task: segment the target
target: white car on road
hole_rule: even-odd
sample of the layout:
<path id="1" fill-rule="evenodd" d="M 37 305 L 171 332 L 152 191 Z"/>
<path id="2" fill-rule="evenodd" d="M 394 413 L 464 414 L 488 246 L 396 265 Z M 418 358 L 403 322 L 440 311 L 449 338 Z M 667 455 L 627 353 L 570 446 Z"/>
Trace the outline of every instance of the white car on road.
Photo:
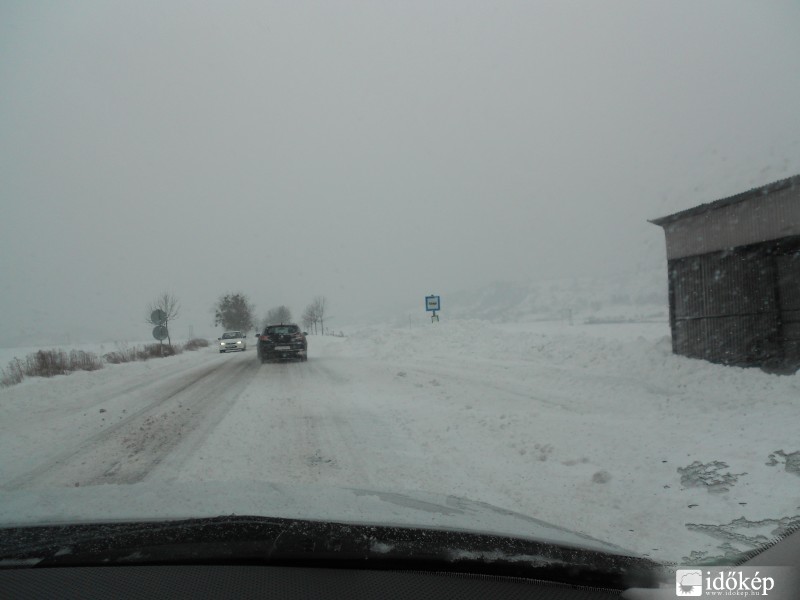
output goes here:
<path id="1" fill-rule="evenodd" d="M 229 351 L 245 351 L 247 346 L 244 332 L 238 331 L 232 331 L 226 332 L 219 338 L 219 352 L 222 353 Z"/>

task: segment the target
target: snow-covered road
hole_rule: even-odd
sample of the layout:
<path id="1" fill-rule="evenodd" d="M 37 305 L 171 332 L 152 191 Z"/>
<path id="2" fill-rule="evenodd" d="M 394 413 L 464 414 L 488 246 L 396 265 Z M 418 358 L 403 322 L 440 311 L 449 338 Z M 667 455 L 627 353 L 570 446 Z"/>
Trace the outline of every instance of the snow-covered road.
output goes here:
<path id="1" fill-rule="evenodd" d="M 599 336 L 511 330 L 469 322 L 416 330 L 371 330 L 347 339 L 310 337 L 308 363 L 259 364 L 254 351 L 221 356 L 212 350 L 45 380 L 34 380 L 0 391 L 0 490 L 10 492 L 145 482 L 214 484 L 252 481 L 450 494 L 484 502 L 582 532 L 656 558 L 679 562 L 694 551 L 714 555 L 728 549 L 745 550 L 800 520 L 800 479 L 785 456 L 799 450 L 796 429 L 800 393 L 797 377 L 775 377 L 753 370 L 729 369 L 670 355 L 668 342 L 657 336 Z"/>
<path id="2" fill-rule="evenodd" d="M 111 385 L 93 391 L 98 401 L 83 406 L 83 415 L 91 425 L 81 424 L 66 437 L 63 450 L 45 458 L 34 468 L 10 477 L 1 487 L 7 490 L 32 487 L 75 486 L 134 483 L 148 477 L 166 457 L 185 453 L 191 444 L 202 442 L 206 434 L 233 405 L 240 391 L 246 386 L 248 377 L 242 377 L 255 366 L 252 361 L 226 362 L 216 361 L 198 368 L 192 368 L 161 380 L 151 380 L 122 387 Z M 34 454 L 41 449 L 37 446 L 27 451 Z M 52 430 L 60 426 L 52 423 Z"/>

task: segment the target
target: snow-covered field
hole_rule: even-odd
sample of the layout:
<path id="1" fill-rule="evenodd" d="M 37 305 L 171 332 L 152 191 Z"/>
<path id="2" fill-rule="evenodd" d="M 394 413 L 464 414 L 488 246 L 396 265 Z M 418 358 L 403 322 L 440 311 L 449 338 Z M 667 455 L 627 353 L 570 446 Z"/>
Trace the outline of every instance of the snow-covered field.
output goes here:
<path id="1" fill-rule="evenodd" d="M 79 487 L 82 501 L 91 507 L 92 489 L 114 489 L 124 505 L 126 490 L 141 490 L 143 485 L 193 483 L 235 488 L 242 481 L 309 484 L 395 491 L 421 491 L 459 496 L 491 504 L 581 532 L 655 558 L 680 563 L 753 548 L 800 521 L 800 437 L 800 378 L 708 364 L 672 355 L 666 323 L 594 325 L 547 322 L 519 325 L 463 320 L 416 328 L 370 328 L 342 338 L 310 336 L 308 363 L 259 365 L 253 351 L 220 357 L 213 348 L 168 359 L 123 365 L 46 380 L 29 380 L 0 392 L 0 522 L 70 515 L 65 499 Z M 49 494 L 45 506 L 24 505 L 36 492 Z M 141 511 L 144 495 L 130 493 L 131 512 Z"/>

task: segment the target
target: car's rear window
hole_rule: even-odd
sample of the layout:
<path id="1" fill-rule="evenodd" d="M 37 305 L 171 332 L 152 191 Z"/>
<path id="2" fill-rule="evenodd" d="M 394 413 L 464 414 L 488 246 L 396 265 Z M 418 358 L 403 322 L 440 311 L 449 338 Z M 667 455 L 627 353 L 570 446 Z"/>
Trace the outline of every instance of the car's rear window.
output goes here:
<path id="1" fill-rule="evenodd" d="M 268 327 L 266 331 L 273 334 L 290 334 L 297 333 L 300 329 L 296 326 L 278 326 L 274 327 Z"/>

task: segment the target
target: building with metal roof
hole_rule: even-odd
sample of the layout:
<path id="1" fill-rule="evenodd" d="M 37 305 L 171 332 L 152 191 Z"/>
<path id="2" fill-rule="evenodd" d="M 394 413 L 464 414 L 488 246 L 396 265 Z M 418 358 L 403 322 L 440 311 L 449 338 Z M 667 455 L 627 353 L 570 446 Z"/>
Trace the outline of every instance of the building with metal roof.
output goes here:
<path id="1" fill-rule="evenodd" d="M 752 190 L 650 221 L 664 229 L 667 249 L 670 323 L 674 353 L 730 365 L 755 366 L 780 372 L 792 372 L 800 367 L 800 174 Z"/>

